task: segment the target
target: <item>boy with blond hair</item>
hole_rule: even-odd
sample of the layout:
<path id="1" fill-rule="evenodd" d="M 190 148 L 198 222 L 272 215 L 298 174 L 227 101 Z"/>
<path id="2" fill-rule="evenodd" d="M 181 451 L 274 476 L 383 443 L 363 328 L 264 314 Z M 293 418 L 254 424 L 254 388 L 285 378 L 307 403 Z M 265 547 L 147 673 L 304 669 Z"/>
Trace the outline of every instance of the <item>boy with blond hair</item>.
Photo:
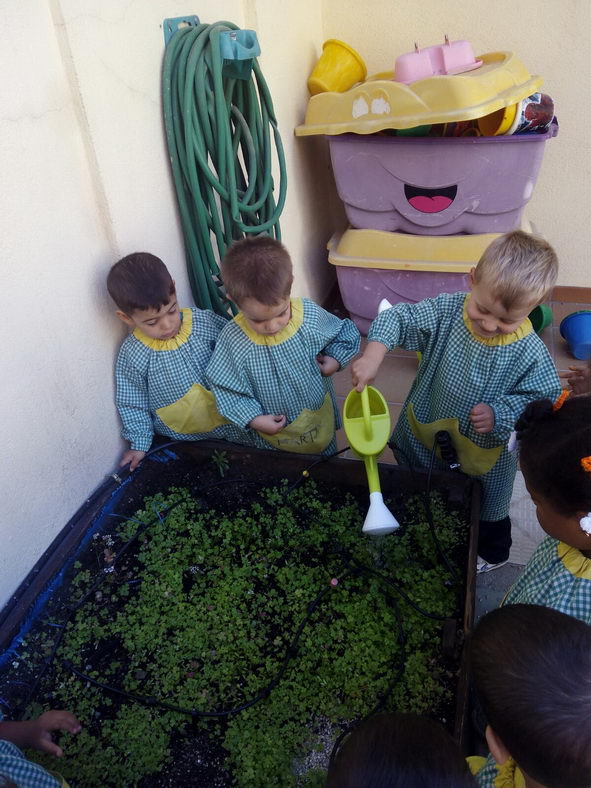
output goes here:
<path id="1" fill-rule="evenodd" d="M 434 435 L 441 430 L 449 432 L 463 471 L 479 479 L 482 485 L 478 571 L 489 571 L 507 562 L 512 538 L 509 507 L 516 470 L 516 456 L 506 448 L 515 423 L 528 402 L 541 398 L 557 399 L 561 390 L 557 373 L 545 345 L 534 332 L 527 314 L 546 297 L 556 281 L 558 264 L 554 249 L 544 240 L 519 231 L 498 237 L 485 251 L 470 275 L 470 293 L 445 294 L 413 304 L 400 303 L 381 313 L 371 325 L 365 354 L 352 364 L 353 382 L 358 391 L 373 380 L 387 351 L 396 346 L 423 353 L 420 366 L 396 427 L 393 439 L 403 458 L 407 456 L 414 466 L 429 467 L 434 450 L 440 458 Z"/>
<path id="2" fill-rule="evenodd" d="M 179 307 L 174 282 L 164 263 L 156 256 L 142 251 L 125 256 L 111 267 L 107 280 L 107 289 L 118 308 L 116 314 L 132 331 L 121 345 L 116 364 L 116 402 L 122 424 L 122 437 L 131 444 L 120 462 L 134 470 L 149 450 L 155 433 L 179 440 L 222 439 L 240 443 L 250 443 L 247 433 L 228 423 L 216 410 L 214 397 L 205 385 L 205 369 L 210 360 L 217 337 L 227 321 L 209 310 Z"/>
<path id="3" fill-rule="evenodd" d="M 290 298 L 293 276 L 290 255 L 280 242 L 267 236 L 239 240 L 228 251 L 221 264 L 221 273 L 228 296 L 238 305 L 241 311 L 221 332 L 207 372 L 207 377 L 221 414 L 238 427 L 248 429 L 256 446 L 290 451 L 331 454 L 335 449 L 335 430 L 339 425 L 339 417 L 330 376 L 343 367 L 359 352 L 360 335 L 351 320 L 341 320 L 306 298 Z"/>

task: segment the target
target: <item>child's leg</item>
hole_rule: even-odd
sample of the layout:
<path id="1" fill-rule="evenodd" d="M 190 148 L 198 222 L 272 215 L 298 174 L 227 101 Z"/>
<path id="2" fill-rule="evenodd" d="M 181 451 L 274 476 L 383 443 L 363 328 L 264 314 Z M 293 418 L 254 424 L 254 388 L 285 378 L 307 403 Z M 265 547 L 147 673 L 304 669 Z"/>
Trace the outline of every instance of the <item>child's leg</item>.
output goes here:
<path id="1" fill-rule="evenodd" d="M 511 522 L 509 516 L 509 508 L 517 466 L 517 459 L 515 454 L 510 453 L 505 449 L 495 466 L 486 474 L 479 477 L 482 485 L 482 493 L 478 547 L 478 555 L 491 565 L 507 561 L 512 542 L 511 537 Z"/>
<path id="2" fill-rule="evenodd" d="M 495 564 L 502 563 L 508 560 L 510 549 L 512 543 L 511 532 L 511 520 L 508 516 L 500 520 L 492 521 L 480 520 L 479 525 L 478 555 L 489 564 Z"/>

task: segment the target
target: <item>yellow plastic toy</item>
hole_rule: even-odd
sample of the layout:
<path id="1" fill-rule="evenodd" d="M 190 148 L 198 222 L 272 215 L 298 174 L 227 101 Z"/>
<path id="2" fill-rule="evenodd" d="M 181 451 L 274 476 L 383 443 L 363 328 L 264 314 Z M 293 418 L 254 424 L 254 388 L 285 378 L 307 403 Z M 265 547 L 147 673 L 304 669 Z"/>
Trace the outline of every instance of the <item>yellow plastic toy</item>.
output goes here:
<path id="1" fill-rule="evenodd" d="M 530 74 L 523 63 L 511 52 L 492 52 L 480 55 L 483 65 L 472 71 L 454 75 L 438 75 L 419 80 L 409 85 L 394 81 L 392 72 L 378 74 L 345 92 L 326 92 L 310 97 L 304 123 L 296 128 L 295 133 L 299 136 L 319 134 L 333 135 L 346 133 L 371 134 L 384 129 L 407 129 L 426 124 L 446 123 L 476 119 L 513 105 L 540 89 L 543 79 L 539 76 Z"/>
<path id="2" fill-rule="evenodd" d="M 366 65 L 360 55 L 351 47 L 340 40 L 331 39 L 324 42 L 323 47 L 323 52 L 311 74 L 308 80 L 308 90 L 313 95 L 328 91 L 339 92 L 344 92 L 357 83 L 365 80 L 367 73 Z"/>
<path id="3" fill-rule="evenodd" d="M 477 120 L 478 128 L 482 135 L 487 136 L 497 136 L 507 134 L 514 122 L 517 114 L 518 104 L 513 104 L 502 108 Z"/>
<path id="4" fill-rule="evenodd" d="M 373 387 L 367 385 L 360 393 L 355 390 L 350 391 L 345 401 L 343 416 L 344 429 L 351 447 L 364 461 L 370 494 L 370 506 L 363 525 L 363 532 L 375 536 L 388 534 L 399 528 L 399 523 L 383 502 L 377 463 L 377 457 L 386 446 L 391 430 L 391 421 L 387 404 L 381 393 Z"/>

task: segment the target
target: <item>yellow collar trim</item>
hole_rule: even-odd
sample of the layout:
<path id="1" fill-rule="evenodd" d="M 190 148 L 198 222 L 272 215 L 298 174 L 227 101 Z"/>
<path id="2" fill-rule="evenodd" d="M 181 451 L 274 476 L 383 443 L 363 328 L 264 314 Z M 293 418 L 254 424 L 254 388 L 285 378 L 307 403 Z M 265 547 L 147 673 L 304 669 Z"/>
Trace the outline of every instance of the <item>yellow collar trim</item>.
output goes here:
<path id="1" fill-rule="evenodd" d="M 520 326 L 514 331 L 508 334 L 498 334 L 491 337 L 483 337 L 477 334 L 474 330 L 470 319 L 467 313 L 467 304 L 472 294 L 468 293 L 464 301 L 463 316 L 464 323 L 469 332 L 474 339 L 483 344 L 490 346 L 505 346 L 522 339 L 533 331 L 533 327 L 529 318 L 526 318 Z"/>
<path id="2" fill-rule="evenodd" d="M 557 553 L 564 566 L 573 576 L 591 581 L 591 559 L 585 557 L 581 551 L 560 541 L 557 546 Z"/>
<path id="3" fill-rule="evenodd" d="M 510 757 L 501 765 L 497 765 L 498 774 L 494 779 L 493 784 L 494 788 L 526 788 L 525 777 L 513 759 Z"/>
<path id="4" fill-rule="evenodd" d="M 281 344 L 297 333 L 303 322 L 303 315 L 304 313 L 303 302 L 301 298 L 290 298 L 291 313 L 289 322 L 283 329 L 276 334 L 272 335 L 266 335 L 260 334 L 253 330 L 248 324 L 242 312 L 235 316 L 234 320 L 249 339 L 254 343 L 258 345 L 263 345 L 272 346 Z"/>
<path id="5" fill-rule="evenodd" d="M 177 335 L 169 339 L 162 340 L 150 338 L 137 327 L 133 332 L 133 336 L 143 344 L 152 350 L 161 351 L 167 351 L 176 349 L 181 345 L 187 342 L 191 334 L 192 328 L 192 313 L 190 308 L 181 309 L 181 326 Z"/>

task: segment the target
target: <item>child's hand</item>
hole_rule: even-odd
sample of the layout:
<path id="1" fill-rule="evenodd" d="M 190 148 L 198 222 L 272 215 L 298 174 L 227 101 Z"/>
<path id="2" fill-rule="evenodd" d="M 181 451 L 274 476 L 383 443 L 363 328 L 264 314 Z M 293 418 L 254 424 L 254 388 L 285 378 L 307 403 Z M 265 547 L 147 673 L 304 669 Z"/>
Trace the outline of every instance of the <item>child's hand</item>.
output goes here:
<path id="1" fill-rule="evenodd" d="M 52 731 L 62 730 L 75 734 L 81 730 L 81 725 L 73 714 L 64 710 L 52 710 L 42 714 L 38 719 L 19 722 L 8 721 L 0 723 L 0 738 L 5 739 L 12 742 L 22 749 L 31 748 L 59 757 L 63 757 L 63 751 L 57 744 L 52 741 L 51 735 Z"/>
<path id="2" fill-rule="evenodd" d="M 494 426 L 494 412 L 490 406 L 484 403 L 479 403 L 471 409 L 469 416 L 475 432 L 483 434 L 491 432 Z"/>
<path id="3" fill-rule="evenodd" d="M 52 741 L 51 732 L 59 730 L 66 731 L 73 734 L 79 733 L 81 729 L 81 725 L 75 716 L 70 712 L 63 710 L 51 710 L 42 714 L 37 720 L 33 721 L 35 727 L 33 731 L 33 738 L 29 746 L 40 751 L 47 752 L 58 757 L 63 757 L 63 751 L 57 744 Z"/>
<path id="4" fill-rule="evenodd" d="M 591 370 L 589 366 L 585 367 L 580 367 L 570 366 L 568 372 L 560 372 L 559 376 L 561 380 L 566 380 L 571 389 L 575 395 L 586 394 L 591 393 Z"/>
<path id="5" fill-rule="evenodd" d="M 358 392 L 361 392 L 366 385 L 373 381 L 387 351 L 387 347 L 382 343 L 375 341 L 369 342 L 363 355 L 354 361 L 351 366 L 352 378 L 353 385 Z"/>
<path id="6" fill-rule="evenodd" d="M 273 435 L 279 432 L 286 425 L 286 419 L 285 415 L 276 415 L 270 414 L 268 415 L 261 415 L 251 420 L 249 427 L 265 434 Z"/>
<path id="7" fill-rule="evenodd" d="M 123 456 L 119 467 L 122 467 L 130 463 L 130 471 L 134 471 L 135 469 L 144 458 L 147 452 L 135 450 L 128 450 Z"/>
<path id="8" fill-rule="evenodd" d="M 332 375 L 340 369 L 340 363 L 335 359 L 329 356 L 321 354 L 318 354 L 316 358 L 317 363 L 320 369 L 322 376 L 327 377 Z"/>

